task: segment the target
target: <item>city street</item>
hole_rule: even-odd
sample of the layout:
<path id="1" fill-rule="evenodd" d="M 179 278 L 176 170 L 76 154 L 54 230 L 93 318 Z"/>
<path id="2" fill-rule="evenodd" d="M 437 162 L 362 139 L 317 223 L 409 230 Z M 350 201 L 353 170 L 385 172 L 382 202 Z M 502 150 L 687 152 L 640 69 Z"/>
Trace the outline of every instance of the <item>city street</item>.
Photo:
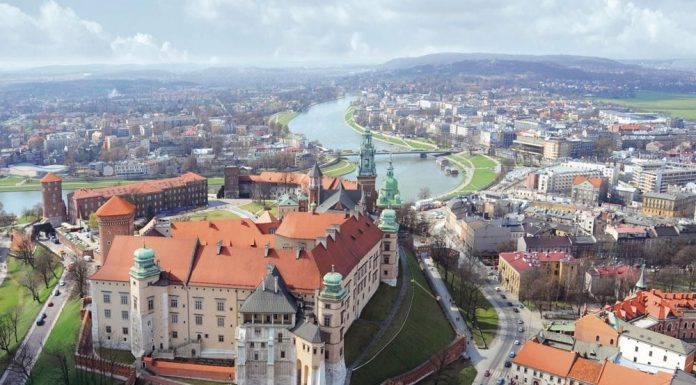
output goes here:
<path id="1" fill-rule="evenodd" d="M 56 285 L 56 289 L 60 290 L 60 295 L 56 296 L 52 294 L 49 298 L 43 305 L 42 309 L 39 313 L 40 317 L 42 313 L 46 314 L 45 324 L 41 326 L 37 326 L 34 320 L 30 329 L 18 350 L 33 358 L 30 363 L 28 359 L 22 364 L 31 370 L 39 356 L 42 350 L 43 346 L 65 305 L 73 288 L 73 284 L 66 279 L 67 275 L 67 258 L 63 262 L 66 267 L 60 279 L 66 282 L 65 286 Z M 7 385 L 24 385 L 24 377 L 20 370 L 12 370 L 8 368 L 0 379 L 0 384 Z M 49 242 L 44 242 L 55 252 L 63 249 L 61 245 L 53 245 Z M 49 301 L 54 304 L 50 308 L 48 305 Z"/>

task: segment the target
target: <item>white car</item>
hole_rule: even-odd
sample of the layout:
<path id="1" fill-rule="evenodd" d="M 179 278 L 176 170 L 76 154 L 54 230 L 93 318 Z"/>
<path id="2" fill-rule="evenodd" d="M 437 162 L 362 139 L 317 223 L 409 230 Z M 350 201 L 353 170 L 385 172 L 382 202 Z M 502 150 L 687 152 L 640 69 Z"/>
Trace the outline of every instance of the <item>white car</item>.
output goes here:
<path id="1" fill-rule="evenodd" d="M 514 345 L 520 345 L 520 340 L 515 340 L 514 343 Z"/>
<path id="2" fill-rule="evenodd" d="M 65 286 L 66 284 L 64 280 L 60 280 L 59 283 L 60 286 Z"/>
<path id="3" fill-rule="evenodd" d="M 524 323 L 522 319 L 518 319 L 517 322 L 517 324 L 521 324 L 520 325 Z"/>
<path id="4" fill-rule="evenodd" d="M 500 287 L 495 287 L 495 291 L 500 291 Z"/>

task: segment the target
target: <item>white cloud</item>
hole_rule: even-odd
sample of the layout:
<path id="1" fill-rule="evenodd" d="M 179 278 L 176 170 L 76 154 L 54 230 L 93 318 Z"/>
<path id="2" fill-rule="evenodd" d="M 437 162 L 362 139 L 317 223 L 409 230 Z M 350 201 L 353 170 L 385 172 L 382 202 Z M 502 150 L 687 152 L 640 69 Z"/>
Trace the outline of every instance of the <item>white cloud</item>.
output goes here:
<path id="1" fill-rule="evenodd" d="M 0 3 L 0 64 L 11 65 L 26 65 L 66 64 L 104 62 L 131 63 L 149 63 L 187 60 L 186 53 L 175 48 L 168 40 L 160 44 L 152 35 L 141 33 L 126 38 L 114 37 L 97 22 L 83 19 L 70 7 L 63 6 L 52 0 L 41 4 L 36 14 L 26 13 L 17 7 L 4 3 Z"/>

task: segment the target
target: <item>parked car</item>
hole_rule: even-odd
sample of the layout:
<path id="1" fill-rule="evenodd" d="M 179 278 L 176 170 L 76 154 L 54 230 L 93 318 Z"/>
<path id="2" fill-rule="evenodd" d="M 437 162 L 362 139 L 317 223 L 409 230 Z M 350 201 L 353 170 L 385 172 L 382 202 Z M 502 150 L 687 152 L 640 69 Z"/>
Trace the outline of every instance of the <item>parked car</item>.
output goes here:
<path id="1" fill-rule="evenodd" d="M 508 301 L 507 304 L 509 306 L 514 306 L 514 304 L 512 302 Z"/>
<path id="2" fill-rule="evenodd" d="M 47 314 L 44 312 L 43 312 L 40 317 L 43 321 L 44 320 L 47 318 Z"/>
<path id="3" fill-rule="evenodd" d="M 495 287 L 495 291 L 499 291 L 498 292 L 500 291 L 500 287 Z"/>
<path id="4" fill-rule="evenodd" d="M 507 299 L 507 297 L 503 294 L 501 294 L 501 298 L 503 299 Z"/>
<path id="5" fill-rule="evenodd" d="M 509 357 L 511 358 L 515 358 L 516 354 L 514 351 L 512 351 L 509 353 Z"/>
<path id="6" fill-rule="evenodd" d="M 523 324 L 524 323 L 522 319 L 518 319 L 517 322 L 517 324 Z"/>
<path id="7" fill-rule="evenodd" d="M 59 286 L 65 286 L 66 284 L 64 280 L 60 280 L 59 282 Z"/>
<path id="8" fill-rule="evenodd" d="M 520 312 L 518 308 L 513 308 L 513 310 L 515 313 L 519 313 Z"/>
<path id="9" fill-rule="evenodd" d="M 36 321 L 36 325 L 39 326 L 45 325 L 44 324 L 45 322 L 42 318 L 38 318 Z"/>
<path id="10" fill-rule="evenodd" d="M 519 331 L 517 332 L 524 332 L 524 328 L 521 326 L 519 326 L 517 330 Z"/>
<path id="11" fill-rule="evenodd" d="M 47 306 L 49 307 L 53 307 L 54 306 L 53 302 L 48 302 Z"/>
<path id="12" fill-rule="evenodd" d="M 505 361 L 504 366 L 506 368 L 510 368 L 511 366 L 511 361 L 507 360 L 509 361 Z"/>
<path id="13" fill-rule="evenodd" d="M 484 373 L 484 377 L 489 377 L 491 374 L 490 370 L 488 369 L 486 369 Z"/>
<path id="14" fill-rule="evenodd" d="M 514 345 L 520 345 L 521 344 L 520 340 L 515 340 L 514 343 Z"/>
<path id="15" fill-rule="evenodd" d="M 499 378 L 496 382 L 497 385 L 503 385 L 505 384 L 505 380 L 502 376 L 501 378 Z"/>
<path id="16" fill-rule="evenodd" d="M 54 293 L 55 296 L 59 296 L 61 294 L 60 291 L 61 290 L 56 289 Z"/>

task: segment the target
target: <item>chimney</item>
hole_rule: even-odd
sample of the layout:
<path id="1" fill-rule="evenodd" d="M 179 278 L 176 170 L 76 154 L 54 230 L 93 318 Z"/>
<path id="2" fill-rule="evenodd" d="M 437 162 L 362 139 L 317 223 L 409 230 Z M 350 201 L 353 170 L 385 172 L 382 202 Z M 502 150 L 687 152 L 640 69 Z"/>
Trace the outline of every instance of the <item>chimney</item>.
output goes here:
<path id="1" fill-rule="evenodd" d="M 270 244 L 271 243 L 267 242 L 266 243 L 264 246 L 264 257 L 268 257 L 270 249 Z"/>
<path id="2" fill-rule="evenodd" d="M 274 291 L 277 295 L 278 291 L 278 277 L 276 276 L 274 276 Z"/>

